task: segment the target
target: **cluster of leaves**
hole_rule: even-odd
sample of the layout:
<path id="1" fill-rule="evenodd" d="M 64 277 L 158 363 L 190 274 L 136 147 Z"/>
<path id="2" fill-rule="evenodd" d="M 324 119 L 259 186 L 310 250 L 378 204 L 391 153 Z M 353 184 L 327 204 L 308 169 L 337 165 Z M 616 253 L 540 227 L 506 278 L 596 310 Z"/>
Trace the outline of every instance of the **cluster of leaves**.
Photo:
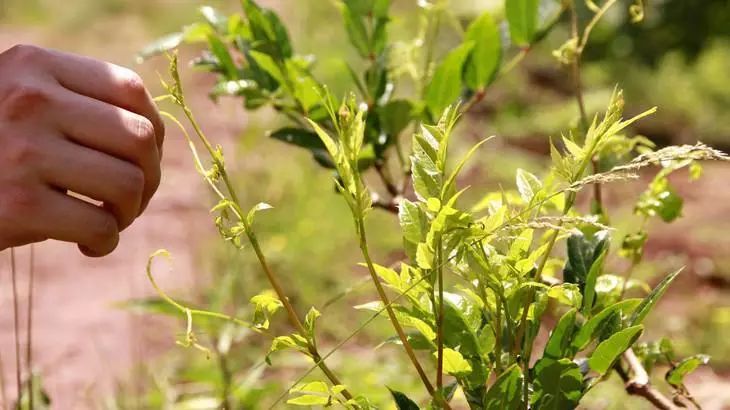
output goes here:
<path id="1" fill-rule="evenodd" d="M 610 274 L 611 233 L 605 209 L 595 206 L 585 214 L 576 209 L 578 195 L 584 188 L 633 178 L 640 169 L 657 164 L 663 167 L 636 204 L 636 213 L 645 220 L 657 216 L 669 223 L 681 214 L 681 200 L 669 185 L 668 174 L 688 166 L 693 176 L 699 176 L 699 160 L 727 159 L 724 155 L 703 145 L 666 148 L 655 152 L 647 139 L 627 135 L 629 126 L 654 110 L 624 120 L 622 92 L 615 90 L 605 111 L 582 130 L 573 130 L 551 145 L 552 166 L 543 178 L 518 169 L 514 189 L 488 193 L 476 205 L 464 206 L 456 179 L 467 161 L 488 139 L 476 144 L 456 166 L 449 166 L 449 146 L 462 113 L 484 96 L 485 89 L 507 65 L 502 65 L 503 44 L 494 15 L 485 12 L 466 27 L 462 40 L 435 65 L 426 57 L 426 69 L 418 74 L 420 97 L 395 97 L 396 74 L 389 62 L 392 46 L 386 31 L 391 17 L 389 0 L 343 0 L 340 4 L 348 38 L 367 67 L 361 75 L 351 68 L 353 87 L 360 93 L 338 100 L 312 74 L 312 60 L 294 54 L 287 30 L 275 13 L 243 0 L 243 15 L 222 16 L 209 8 L 202 9 L 206 22 L 194 24 L 152 46 L 145 54 L 160 52 L 184 42 L 206 42 L 209 51 L 195 63 L 220 75 L 212 95 L 239 95 L 250 110 L 268 104 L 292 122 L 270 136 L 311 151 L 318 163 L 336 171 L 335 185 L 351 211 L 362 253 L 379 299 L 356 307 L 389 319 L 397 335 L 387 341 L 403 347 L 429 394 L 431 408 L 449 408 L 458 391 L 472 409 L 575 408 L 585 393 L 615 370 L 627 374 L 620 357 L 634 347 L 647 368 L 663 363 L 671 366 L 666 378 L 678 396 L 690 397 L 683 383 L 684 376 L 708 360 L 703 355 L 677 361 L 666 342 L 638 344 L 644 320 L 679 272 L 671 273 L 653 289 L 625 275 Z M 291 405 L 336 405 L 354 409 L 377 408 L 363 395 L 353 395 L 326 364 L 317 347 L 316 322 L 321 313 L 312 307 L 301 322 L 257 241 L 253 226 L 255 213 L 270 206 L 261 203 L 245 214 L 227 174 L 222 151 L 205 137 L 186 104 L 174 58 L 167 98 L 183 109 L 208 154 L 202 159 L 194 141 L 188 137 L 198 169 L 218 197 L 216 222 L 222 237 L 240 249 L 247 238 L 273 288 L 254 297 L 250 323 L 216 313 L 191 309 L 161 295 L 188 318 L 187 345 L 199 347 L 192 332 L 193 316 L 216 317 L 273 337 L 266 361 L 272 365 L 273 353 L 289 349 L 309 357 L 326 379 L 297 383 L 289 390 Z M 378 266 L 370 257 L 365 220 L 376 199 L 362 176 L 369 167 L 375 168 L 396 202 L 406 257 L 399 267 Z M 504 14 L 519 59 L 553 24 L 542 22 L 537 0 L 506 0 Z M 648 234 L 643 226 L 623 239 L 619 254 L 630 259 L 632 268 L 639 263 Z M 396 146 L 404 171 L 401 189 L 384 170 L 390 146 Z M 294 330 L 286 335 L 269 334 L 270 322 L 284 309 Z M 534 351 L 547 314 L 559 315 L 542 352 Z M 399 409 L 420 408 L 412 393 L 390 391 Z M 556 53 L 568 64 L 585 45 L 586 36 Z M 410 159 L 400 152 L 399 136 L 414 125 Z M 442 3 L 421 2 L 424 14 L 442 12 Z M 435 389 L 421 362 L 425 359 L 435 364 Z M 566 245 L 565 257 L 554 251 L 562 240 Z M 643 298 L 625 298 L 627 291 L 644 293 Z M 596 11 L 603 13 L 612 0 Z"/>

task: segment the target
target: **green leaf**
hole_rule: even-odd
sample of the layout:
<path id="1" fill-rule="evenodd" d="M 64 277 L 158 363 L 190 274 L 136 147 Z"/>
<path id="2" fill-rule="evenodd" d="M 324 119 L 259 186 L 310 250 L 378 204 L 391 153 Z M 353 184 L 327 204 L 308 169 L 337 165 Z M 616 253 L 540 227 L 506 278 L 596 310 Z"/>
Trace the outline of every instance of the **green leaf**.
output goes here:
<path id="1" fill-rule="evenodd" d="M 516 184 L 521 197 L 525 203 L 530 203 L 535 195 L 542 189 L 542 182 L 534 175 L 522 169 L 517 169 L 516 174 Z"/>
<path id="2" fill-rule="evenodd" d="M 211 52 L 217 59 L 221 67 L 224 71 L 228 79 L 238 79 L 238 69 L 233 60 L 227 47 L 218 36 L 212 34 L 208 36 L 208 44 Z"/>
<path id="3" fill-rule="evenodd" d="M 583 376 L 579 367 L 576 363 L 567 358 L 563 358 L 558 360 L 543 358 L 536 363 L 533 369 L 535 375 L 535 379 L 532 408 L 544 410 L 554 410 L 575 409 L 583 394 Z"/>
<path id="4" fill-rule="evenodd" d="M 482 89 L 492 82 L 496 74 L 499 67 L 501 56 L 501 40 L 499 30 L 490 13 L 483 13 L 480 17 L 473 21 L 467 29 L 464 40 L 473 42 L 474 46 L 465 67 L 464 77 L 465 83 L 469 89 L 474 90 Z"/>
<path id="5" fill-rule="evenodd" d="M 325 146 L 319 136 L 312 131 L 300 128 L 284 127 L 269 134 L 270 137 L 296 146 L 312 150 L 317 149 L 325 149 Z"/>
<path id="6" fill-rule="evenodd" d="M 450 52 L 436 69 L 430 83 L 427 87 L 425 97 L 426 105 L 434 117 L 440 117 L 446 107 L 456 102 L 462 91 L 462 78 L 463 66 L 473 47 L 474 43 L 470 41 L 462 44 Z"/>
<path id="7" fill-rule="evenodd" d="M 271 317 L 283 306 L 283 303 L 279 300 L 274 292 L 270 290 L 266 290 L 261 293 L 252 297 L 249 302 L 255 306 L 253 321 L 254 326 L 259 329 L 268 329 Z"/>
<path id="8" fill-rule="evenodd" d="M 620 331 L 614 334 L 610 337 L 599 344 L 594 351 L 588 362 L 590 368 L 598 373 L 602 376 L 610 369 L 621 354 L 631 347 L 641 334 L 643 330 L 643 325 L 638 325 Z"/>
<path id="9" fill-rule="evenodd" d="M 588 316 L 592 309 L 595 301 L 597 279 L 603 270 L 604 260 L 607 253 L 607 249 L 604 249 L 600 255 L 592 264 L 586 278 L 583 294 L 583 306 L 582 311 L 584 315 Z"/>
<path id="10" fill-rule="evenodd" d="M 339 153 L 339 149 L 338 145 L 332 137 L 323 129 L 319 125 L 313 121 L 309 119 L 307 120 L 321 140 L 326 148 L 332 159 L 336 159 Z"/>
<path id="11" fill-rule="evenodd" d="M 405 249 L 407 254 L 413 261 L 416 257 L 416 246 L 425 240 L 428 229 L 428 224 L 427 217 L 424 212 L 418 205 L 404 198 L 399 205 L 399 211 L 398 215 L 401 228 L 403 234 Z"/>
<path id="12" fill-rule="evenodd" d="M 326 383 L 319 381 L 311 382 L 301 384 L 296 386 L 290 390 L 290 394 L 300 394 L 301 396 L 288 400 L 287 404 L 304 406 L 321 405 L 327 405 L 330 401 L 330 395 L 328 387 Z"/>
<path id="13" fill-rule="evenodd" d="M 444 372 L 453 376 L 463 376 L 472 372 L 472 367 L 459 352 L 450 348 L 443 348 L 443 366 Z M 438 352 L 434 352 L 434 357 L 437 357 Z"/>
<path id="14" fill-rule="evenodd" d="M 282 86 L 286 86 L 287 82 L 286 83 L 285 75 L 281 68 L 277 64 L 273 58 L 269 55 L 255 50 L 250 50 L 249 54 L 262 69 L 267 73 Z"/>
<path id="15" fill-rule="evenodd" d="M 581 232 L 570 236 L 567 241 L 567 248 L 568 260 L 564 269 L 564 278 L 565 282 L 578 284 L 583 294 L 585 291 L 585 286 L 591 269 L 594 263 L 604 252 L 607 248 L 609 243 L 608 238 L 608 233 L 605 231 L 600 231 L 588 237 Z"/>
<path id="16" fill-rule="evenodd" d="M 668 383 L 677 389 L 684 384 L 684 377 L 696 370 L 700 365 L 704 365 L 709 362 L 710 358 L 708 355 L 699 354 L 699 355 L 692 356 L 683 360 L 668 371 L 665 378 Z"/>
<path id="17" fill-rule="evenodd" d="M 404 394 L 398 391 L 388 388 L 396 404 L 398 410 L 419 410 L 419 406 L 413 401 Z"/>
<path id="18" fill-rule="evenodd" d="M 484 399 L 484 410 L 491 410 L 519 409 L 524 407 L 522 390 L 523 382 L 523 376 L 519 367 L 516 363 L 503 372 L 489 389 Z"/>
<path id="19" fill-rule="evenodd" d="M 426 243 L 420 243 L 417 245 L 416 256 L 416 261 L 418 266 L 423 269 L 432 269 L 433 265 L 434 256 L 433 252 Z"/>
<path id="20" fill-rule="evenodd" d="M 622 315 L 633 310 L 642 302 L 638 299 L 627 299 L 609 306 L 588 320 L 579 330 L 571 342 L 571 346 L 574 353 L 584 350 L 594 339 L 598 338 L 604 328 L 612 320 L 612 316 L 617 314 Z"/>
<path id="21" fill-rule="evenodd" d="M 639 306 L 634 311 L 629 322 L 631 326 L 639 325 L 649 313 L 654 306 L 666 291 L 672 282 L 684 268 L 680 268 L 667 276 L 653 289 L 651 293 L 644 298 Z"/>
<path id="22" fill-rule="evenodd" d="M 308 336 L 312 339 L 314 339 L 315 333 L 315 329 L 316 321 L 322 314 L 315 308 L 312 306 L 305 317 L 305 321 L 304 326 L 308 333 Z"/>
<path id="23" fill-rule="evenodd" d="M 548 296 L 557 299 L 558 302 L 573 308 L 580 308 L 582 304 L 582 296 L 577 285 L 568 283 L 552 286 L 548 291 Z"/>
<path id="24" fill-rule="evenodd" d="M 544 350 L 543 357 L 557 359 L 571 355 L 569 349 L 573 335 L 576 329 L 576 323 L 577 309 L 571 309 L 562 316 L 550 334 L 548 341 Z"/>
<path id="25" fill-rule="evenodd" d="M 271 364 L 271 356 L 273 353 L 285 350 L 292 349 L 308 355 L 310 354 L 309 349 L 309 344 L 306 338 L 296 333 L 286 336 L 279 336 L 274 339 L 265 360 L 269 364 Z"/>
<path id="26" fill-rule="evenodd" d="M 385 105 L 378 108 L 378 112 L 382 129 L 385 133 L 391 136 L 397 136 L 409 125 L 413 118 L 413 105 L 409 100 L 394 100 L 389 102 Z"/>
<path id="27" fill-rule="evenodd" d="M 660 173 L 651 183 L 646 191 L 640 197 L 636 205 L 636 213 L 650 217 L 658 215 L 664 222 L 671 222 L 681 216 L 683 205 L 683 199 L 678 196 L 670 184 L 668 178 Z"/>
<path id="28" fill-rule="evenodd" d="M 370 43 L 366 27 L 361 16 L 355 13 L 351 6 L 352 2 L 350 1 L 346 1 L 342 11 L 346 31 L 351 44 L 356 48 L 361 57 L 368 57 L 370 53 Z"/>
<path id="29" fill-rule="evenodd" d="M 471 158 L 482 145 L 494 137 L 489 137 L 484 139 L 473 146 L 467 153 L 459 162 L 451 174 L 446 181 L 442 190 L 442 194 L 445 198 L 447 193 L 451 192 L 454 188 L 455 182 L 457 177 L 465 165 L 467 161 Z"/>
<path id="30" fill-rule="evenodd" d="M 274 208 L 269 204 L 262 202 L 261 202 L 257 204 L 248 212 L 247 217 L 247 222 L 249 226 L 253 224 L 256 213 L 260 211 L 272 209 Z"/>
<path id="31" fill-rule="evenodd" d="M 506 18 L 509 24 L 510 34 L 513 42 L 519 46 L 526 46 L 530 45 L 534 38 L 537 30 L 539 6 L 539 0 L 505 0 L 505 10 Z"/>
<path id="32" fill-rule="evenodd" d="M 437 151 L 439 147 L 439 143 L 425 127 L 422 127 L 421 131 L 413 135 L 413 155 L 411 155 L 411 166 L 414 191 L 419 200 L 424 201 L 431 197 L 439 197 L 441 193 L 441 189 L 443 185 L 443 176 L 437 164 Z"/>

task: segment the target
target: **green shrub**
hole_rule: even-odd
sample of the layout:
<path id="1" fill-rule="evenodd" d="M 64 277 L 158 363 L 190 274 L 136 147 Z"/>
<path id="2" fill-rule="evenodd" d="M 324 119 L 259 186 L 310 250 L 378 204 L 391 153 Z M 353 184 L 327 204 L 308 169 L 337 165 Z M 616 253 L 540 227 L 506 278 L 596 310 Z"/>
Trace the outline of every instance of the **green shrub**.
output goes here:
<path id="1" fill-rule="evenodd" d="M 299 352 L 314 363 L 311 369 L 292 382 L 287 403 L 292 405 L 379 408 L 366 392 L 354 391 L 325 360 L 379 316 L 389 319 L 395 335 L 386 341 L 399 346 L 423 385 L 432 408 L 451 408 L 454 397 L 462 397 L 471 409 L 574 409 L 586 392 L 615 372 L 626 382 L 627 393 L 642 396 L 659 408 L 673 408 L 673 402 L 650 385 L 646 371 L 659 363 L 670 366 L 666 377 L 676 403 L 695 402 L 683 383 L 684 376 L 708 360 L 706 356 L 675 358 L 669 341 L 639 343 L 643 321 L 681 270 L 674 271 L 641 298 L 629 298 L 648 286 L 631 278 L 631 271 L 642 261 L 647 222 L 654 217 L 669 223 L 681 215 L 683 201 L 669 183 L 668 175 L 686 167 L 694 179 L 702 173 L 698 160 L 727 160 L 725 155 L 702 144 L 655 149 L 650 140 L 630 133 L 631 124 L 654 112 L 653 108 L 625 120 L 623 94 L 616 88 L 603 112 L 590 117 L 584 106 L 580 82 L 580 60 L 593 28 L 616 0 L 601 3 L 566 1 L 551 7 L 536 0 L 507 0 L 503 8 L 482 14 L 465 26 L 452 16 L 445 1 L 419 2 L 418 20 L 418 38 L 395 42 L 389 36 L 388 25 L 394 15 L 389 0 L 344 0 L 339 4 L 349 40 L 361 60 L 350 66 L 352 93 L 338 99 L 312 73 L 313 58 L 296 55 L 286 27 L 274 12 L 244 0 L 242 15 L 225 16 L 203 7 L 204 19 L 144 50 L 143 58 L 172 49 L 183 43 L 204 43 L 207 49 L 194 64 L 216 74 L 218 80 L 210 95 L 240 97 L 248 110 L 270 107 L 290 123 L 269 133 L 270 137 L 310 152 L 315 162 L 335 173 L 334 186 L 351 213 L 354 232 L 378 300 L 354 307 L 374 314 L 325 355 L 318 343 L 316 323 L 328 319 L 312 307 L 303 317 L 289 301 L 287 287 L 268 262 L 254 223 L 270 205 L 261 202 L 248 210 L 239 199 L 220 148 L 207 139 L 186 102 L 174 53 L 163 99 L 181 108 L 195 135 L 169 114 L 187 136 L 198 169 L 219 200 L 213 209 L 220 236 L 238 250 L 250 246 L 271 286 L 251 299 L 250 317 L 245 320 L 207 310 L 193 309 L 168 297 L 156 284 L 148 266 L 149 279 L 171 308 L 156 307 L 187 318 L 187 332 L 179 344 L 211 353 L 196 337 L 196 324 L 219 320 L 235 328 L 251 329 L 273 338 L 265 362 L 285 350 Z M 565 14 L 573 34 L 553 55 L 572 74 L 579 113 L 578 124 L 550 142 L 552 165 L 542 178 L 518 168 L 514 188 L 485 193 L 477 203 L 465 203 L 458 177 L 468 159 L 491 146 L 486 137 L 453 164 L 448 151 L 460 119 L 484 98 L 490 85 L 513 69 Z M 636 203 L 637 228 L 611 248 L 611 222 L 600 186 L 636 178 L 639 170 L 654 166 L 661 168 Z M 371 258 L 367 219 L 372 209 L 397 215 L 402 230 L 404 261 L 390 266 L 379 265 Z M 462 38 L 446 54 L 435 59 L 439 32 L 454 25 Z M 422 408 L 411 398 L 419 393 L 390 390 L 398 409 Z M 625 275 L 608 274 L 605 262 L 615 256 L 629 260 Z M 288 319 L 291 334 L 273 334 L 271 324 L 281 310 Z M 219 405 L 228 409 L 243 406 L 228 388 L 223 388 Z M 575 7 L 585 8 L 591 19 L 580 25 Z M 629 6 L 638 23 L 643 14 L 640 2 Z M 318 367 L 322 378 L 301 382 Z M 581 210 L 579 196 L 591 199 L 587 210 Z M 376 189 L 367 174 L 374 174 L 382 188 Z M 547 339 L 539 337 L 541 328 L 550 331 Z M 560 317 L 551 327 L 548 316 Z"/>

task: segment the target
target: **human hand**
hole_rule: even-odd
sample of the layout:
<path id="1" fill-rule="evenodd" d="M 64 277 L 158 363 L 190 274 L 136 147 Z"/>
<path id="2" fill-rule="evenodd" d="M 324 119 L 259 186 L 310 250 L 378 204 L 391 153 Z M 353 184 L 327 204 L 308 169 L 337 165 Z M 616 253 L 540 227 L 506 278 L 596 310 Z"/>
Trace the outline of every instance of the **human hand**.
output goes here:
<path id="1" fill-rule="evenodd" d="M 160 163 L 164 133 L 164 126 L 156 107 L 138 75 L 129 69 L 84 57 L 26 45 L 14 47 L 0 54 L 0 249 L 51 239 L 77 243 L 86 256 L 103 256 L 113 251 L 118 244 L 120 231 L 127 227 L 141 214 L 159 185 L 161 176 Z M 69 192 L 99 201 L 97 205 L 73 196 Z"/>

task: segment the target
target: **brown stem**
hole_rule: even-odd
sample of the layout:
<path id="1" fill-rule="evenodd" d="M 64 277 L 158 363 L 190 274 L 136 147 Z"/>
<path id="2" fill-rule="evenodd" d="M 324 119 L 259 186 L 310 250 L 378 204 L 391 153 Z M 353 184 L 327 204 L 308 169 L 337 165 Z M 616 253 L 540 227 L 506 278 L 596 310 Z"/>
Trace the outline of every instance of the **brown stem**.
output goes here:
<path id="1" fill-rule="evenodd" d="M 376 208 L 382 209 L 389 212 L 394 214 L 398 214 L 399 210 L 399 203 L 402 198 L 399 196 L 395 197 L 388 201 L 384 200 L 378 195 L 373 192 L 371 202 L 372 200 L 372 206 Z"/>
<path id="2" fill-rule="evenodd" d="M 385 164 L 381 162 L 376 162 L 374 167 L 376 171 L 390 195 L 394 197 L 400 195 L 400 191 L 393 182 L 387 172 L 385 168 Z"/>
<path id="3" fill-rule="evenodd" d="M 269 266 L 267 261 L 260 247 L 257 239 L 254 233 L 249 226 L 246 226 L 246 232 L 262 268 L 274 290 L 284 306 L 291 324 L 303 337 L 307 333 L 302 323 L 293 307 L 287 297 L 280 282 Z M 309 352 L 315 362 L 329 380 L 335 385 L 342 385 L 342 383 L 321 358 L 320 354 L 312 341 L 307 338 Z M 348 401 L 353 398 L 352 394 L 347 390 L 343 390 L 342 394 Z M 235 203 L 238 203 L 235 198 L 234 199 Z"/>
<path id="4" fill-rule="evenodd" d="M 21 360 L 19 334 L 19 306 L 17 285 L 15 249 L 11 248 L 10 254 L 11 256 L 11 279 L 12 285 L 14 332 L 15 354 L 16 369 L 15 370 L 16 384 L 17 402 L 20 403 L 22 394 L 21 371 Z"/>
<path id="5" fill-rule="evenodd" d="M 389 318 L 402 344 L 405 351 L 417 372 L 423 384 L 431 396 L 436 400 L 440 402 L 445 409 L 451 409 L 448 403 L 434 389 L 425 372 L 420 364 L 410 343 L 401 325 L 396 316 L 389 299 L 376 273 L 372 259 L 369 252 L 363 219 L 359 217 L 357 222 L 359 227 L 357 227 L 360 239 L 360 247 L 374 285 L 381 301 L 384 305 Z"/>
<path id="6" fill-rule="evenodd" d="M 28 371 L 28 375 L 29 409 L 34 410 L 34 396 L 33 363 L 33 359 L 32 350 L 33 346 L 32 337 L 33 319 L 34 273 L 34 245 L 30 244 L 30 261 L 29 272 L 28 295 L 27 309 L 26 350 L 26 364 Z"/>
<path id="7" fill-rule="evenodd" d="M 221 395 L 222 405 L 224 410 L 233 410 L 230 398 L 232 379 L 232 373 L 229 367 L 226 355 L 218 349 L 219 340 L 214 340 L 216 347 L 216 354 L 221 375 L 222 390 Z"/>
<path id="8" fill-rule="evenodd" d="M 651 403 L 657 408 L 663 410 L 675 410 L 677 408 L 672 401 L 650 385 L 648 374 L 635 354 L 632 349 L 628 349 L 622 356 L 629 366 L 634 377 L 630 377 L 620 366 L 616 367 L 617 372 L 624 382 L 626 391 L 631 395 L 641 396 Z"/>

